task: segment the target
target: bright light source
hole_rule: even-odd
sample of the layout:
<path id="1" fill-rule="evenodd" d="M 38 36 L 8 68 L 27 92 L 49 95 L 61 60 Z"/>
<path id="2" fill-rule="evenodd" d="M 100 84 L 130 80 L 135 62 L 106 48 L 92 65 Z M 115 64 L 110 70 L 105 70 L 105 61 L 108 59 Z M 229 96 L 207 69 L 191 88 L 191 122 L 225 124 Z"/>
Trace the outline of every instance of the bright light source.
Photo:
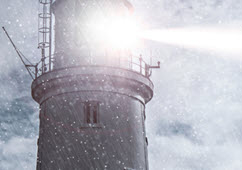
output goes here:
<path id="1" fill-rule="evenodd" d="M 106 46 L 114 48 L 121 49 L 125 48 L 125 49 L 134 47 L 138 41 L 138 35 L 140 30 L 138 28 L 134 21 L 128 18 L 111 18 L 109 19 L 103 20 L 99 20 L 99 22 L 96 22 L 92 27 L 93 32 L 95 32 L 95 37 L 100 41 L 106 45 Z"/>
<path id="2" fill-rule="evenodd" d="M 176 28 L 178 29 L 173 29 L 153 30 L 145 31 L 141 34 L 143 38 L 174 45 L 179 45 L 190 48 L 195 48 L 199 49 L 212 51 L 217 52 L 223 52 L 235 54 L 242 54 L 242 31 L 240 30 L 227 29 L 215 28 Z"/>

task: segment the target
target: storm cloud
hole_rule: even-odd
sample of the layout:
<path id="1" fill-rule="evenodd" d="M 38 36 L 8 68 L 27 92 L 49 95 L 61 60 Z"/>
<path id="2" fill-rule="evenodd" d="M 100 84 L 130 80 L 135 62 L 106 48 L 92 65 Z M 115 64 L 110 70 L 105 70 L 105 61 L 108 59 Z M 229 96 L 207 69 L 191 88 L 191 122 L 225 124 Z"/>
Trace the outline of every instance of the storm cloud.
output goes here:
<path id="1" fill-rule="evenodd" d="M 228 54 L 221 55 L 208 51 L 199 51 L 182 47 L 147 41 L 144 51 L 145 55 L 152 53 L 154 60 L 161 60 L 161 69 L 153 71 L 152 79 L 155 86 L 155 92 L 153 100 L 147 105 L 146 112 L 147 118 L 146 125 L 149 142 L 149 165 L 151 170 L 236 170 L 242 168 L 242 104 L 242 61 Z M 0 95 L 0 170 L 25 170 L 35 169 L 37 153 L 38 121 L 38 105 L 32 100 L 30 90 L 31 80 L 3 32 L 0 32 L 0 61 Z M 194 26 L 201 27 L 210 25 L 218 27 L 222 25 L 230 25 L 237 28 L 242 28 L 242 2 L 238 0 L 137 0 L 132 0 L 135 10 L 135 15 L 139 17 L 146 29 L 177 28 Z M 5 26 L 18 47 L 23 53 L 33 61 L 37 61 L 40 56 L 40 52 L 37 48 L 37 32 L 38 22 L 37 18 L 38 8 L 38 1 L 28 0 L 19 1 L 13 0 L 1 0 L 0 13 L 0 25 Z"/>

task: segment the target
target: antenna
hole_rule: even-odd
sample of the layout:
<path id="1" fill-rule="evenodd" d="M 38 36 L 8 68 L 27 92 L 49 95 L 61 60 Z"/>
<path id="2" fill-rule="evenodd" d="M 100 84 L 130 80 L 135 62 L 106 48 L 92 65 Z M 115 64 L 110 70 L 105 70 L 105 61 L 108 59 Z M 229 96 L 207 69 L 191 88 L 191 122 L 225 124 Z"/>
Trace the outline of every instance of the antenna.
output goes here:
<path id="1" fill-rule="evenodd" d="M 38 0 L 41 5 L 41 11 L 39 14 L 39 26 L 38 30 L 39 34 L 38 39 L 38 48 L 41 49 L 41 60 L 36 64 L 32 64 L 21 52 L 16 46 L 9 35 L 5 28 L 3 26 L 2 28 L 18 55 L 21 61 L 24 65 L 29 74 L 33 80 L 39 76 L 47 72 L 52 70 L 53 65 L 52 64 L 52 49 L 51 45 L 52 39 L 52 11 L 51 6 L 53 2 L 53 0 Z M 34 71 L 32 70 L 34 67 Z"/>
<path id="2" fill-rule="evenodd" d="M 7 36 L 9 40 L 14 48 L 20 59 L 24 65 L 29 74 L 34 81 L 34 78 L 33 74 L 35 75 L 36 78 L 37 77 L 38 69 L 37 70 L 37 65 L 33 65 L 21 52 L 16 46 L 10 37 L 8 33 L 4 27 L 2 27 L 3 30 Z M 33 71 L 30 69 L 31 67 L 35 68 L 35 73 L 31 72 Z M 25 64 L 27 63 L 23 60 L 25 59 L 29 64 Z"/>

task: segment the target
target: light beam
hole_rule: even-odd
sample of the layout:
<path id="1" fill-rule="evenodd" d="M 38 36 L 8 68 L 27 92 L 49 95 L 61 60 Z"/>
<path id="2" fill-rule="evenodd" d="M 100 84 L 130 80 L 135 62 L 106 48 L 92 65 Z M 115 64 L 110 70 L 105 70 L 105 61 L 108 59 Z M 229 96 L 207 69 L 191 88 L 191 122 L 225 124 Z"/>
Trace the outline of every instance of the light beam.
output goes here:
<path id="1" fill-rule="evenodd" d="M 177 45 L 189 48 L 193 48 L 203 50 L 207 50 L 215 52 L 219 52 L 233 54 L 242 54 L 242 30 L 236 29 L 214 28 L 178 28 L 176 29 L 160 29 L 143 31 L 140 36 L 146 39 L 164 43 L 173 45 Z"/>

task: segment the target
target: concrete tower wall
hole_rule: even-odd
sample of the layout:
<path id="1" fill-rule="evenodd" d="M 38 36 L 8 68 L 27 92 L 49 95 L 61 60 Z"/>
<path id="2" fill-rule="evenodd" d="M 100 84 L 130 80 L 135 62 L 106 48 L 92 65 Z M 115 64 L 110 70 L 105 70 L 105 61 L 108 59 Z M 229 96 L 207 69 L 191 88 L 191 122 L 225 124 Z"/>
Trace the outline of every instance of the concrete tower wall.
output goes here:
<path id="1" fill-rule="evenodd" d="M 118 169 L 122 170 L 126 167 L 137 169 L 144 169 L 146 166 L 146 149 L 144 125 L 143 126 L 144 118 L 144 107 L 142 103 L 129 97 L 123 95 L 106 93 L 81 92 L 77 93 L 64 94 L 48 100 L 41 105 L 41 119 L 42 123 L 40 133 L 41 138 L 40 139 L 39 147 L 41 147 L 40 157 L 42 169 L 47 170 L 63 170 L 70 169 L 74 170 L 103 169 Z M 96 125 L 90 125 L 86 123 L 84 110 L 86 101 L 96 101 L 100 102 L 99 111 L 99 119 L 100 123 Z"/>
<path id="2" fill-rule="evenodd" d="M 62 69 L 45 74 L 34 81 L 32 85 L 32 94 L 34 98 L 41 105 L 40 118 L 40 130 L 38 146 L 38 170 L 52 170 L 78 169 L 88 170 L 105 169 L 114 170 L 112 169 L 122 170 L 126 168 L 139 169 L 148 169 L 147 154 L 147 147 L 144 122 L 145 118 L 145 104 L 153 97 L 153 85 L 151 81 L 138 73 L 118 68 L 90 66 L 88 67 L 79 67 L 66 69 Z M 87 103 L 98 103 L 98 114 L 96 123 L 88 123 L 86 115 Z"/>

